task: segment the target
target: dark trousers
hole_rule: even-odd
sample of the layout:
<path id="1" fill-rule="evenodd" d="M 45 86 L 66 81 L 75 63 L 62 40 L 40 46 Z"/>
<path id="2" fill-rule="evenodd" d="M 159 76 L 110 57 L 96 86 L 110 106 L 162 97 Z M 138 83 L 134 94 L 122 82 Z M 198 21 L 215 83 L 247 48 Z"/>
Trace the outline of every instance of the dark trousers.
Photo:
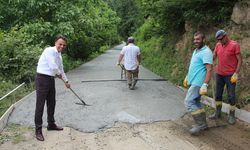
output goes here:
<path id="1" fill-rule="evenodd" d="M 54 115 L 56 102 L 55 99 L 55 92 L 56 94 L 55 87 L 55 82 L 54 77 L 40 74 L 37 74 L 36 77 L 35 81 L 36 85 L 36 100 L 35 119 L 35 123 L 36 129 L 38 129 L 42 127 L 43 122 L 42 118 L 44 109 L 45 102 L 46 100 L 47 110 L 47 120 L 48 124 L 52 124 L 55 122 Z"/>
<path id="2" fill-rule="evenodd" d="M 236 104 L 236 100 L 235 91 L 236 84 L 232 84 L 230 81 L 232 75 L 224 76 L 217 74 L 216 75 L 216 101 L 222 101 L 222 97 L 225 85 L 226 85 L 227 90 L 228 102 L 231 106 L 235 105 Z"/>

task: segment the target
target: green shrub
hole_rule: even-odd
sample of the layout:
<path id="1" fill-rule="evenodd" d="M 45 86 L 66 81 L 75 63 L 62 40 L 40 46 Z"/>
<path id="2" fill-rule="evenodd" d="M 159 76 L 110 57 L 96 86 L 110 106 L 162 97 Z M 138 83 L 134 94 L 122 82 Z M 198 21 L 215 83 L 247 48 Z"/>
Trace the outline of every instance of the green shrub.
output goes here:
<path id="1" fill-rule="evenodd" d="M 163 77 L 168 80 L 172 81 L 174 83 L 179 85 L 182 84 L 182 81 L 185 76 L 184 72 L 185 72 L 184 68 L 184 64 L 181 59 L 176 59 L 177 55 L 176 57 L 175 50 L 172 48 L 168 48 L 163 46 L 161 46 L 165 44 L 164 39 L 164 37 L 152 37 L 152 38 L 146 41 L 142 42 L 138 42 L 138 46 L 141 48 L 142 58 L 143 58 L 142 62 L 143 66 L 147 67 L 148 68 L 153 72 Z"/>

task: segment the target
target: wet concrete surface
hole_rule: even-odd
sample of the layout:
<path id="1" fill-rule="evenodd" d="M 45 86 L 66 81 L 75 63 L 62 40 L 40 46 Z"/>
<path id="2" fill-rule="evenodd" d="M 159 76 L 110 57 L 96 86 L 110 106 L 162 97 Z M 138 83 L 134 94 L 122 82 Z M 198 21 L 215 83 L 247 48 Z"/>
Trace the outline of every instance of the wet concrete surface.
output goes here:
<path id="1" fill-rule="evenodd" d="M 74 94 L 70 90 L 66 88 L 61 80 L 56 79 L 56 97 L 57 101 L 55 115 L 56 123 L 61 126 L 71 127 L 80 131 L 87 132 L 95 132 L 101 129 L 112 127 L 116 122 L 141 123 L 146 123 L 167 120 L 174 120 L 179 118 L 185 114 L 186 110 L 184 107 L 184 92 L 176 86 L 167 81 L 142 80 L 138 82 L 134 90 L 129 90 L 125 81 L 119 81 L 121 69 L 116 64 L 119 53 L 123 45 L 118 45 L 105 53 L 94 59 L 67 73 L 72 89 L 87 103 L 91 105 L 87 107 L 75 104 L 75 102 L 80 102 Z M 14 109 L 9 119 L 9 123 L 14 123 L 23 125 L 34 126 L 34 115 L 35 109 L 36 93 L 34 92 L 28 96 L 21 105 Z M 153 73 L 142 66 L 140 66 L 139 79 L 161 79 L 161 77 Z M 43 126 L 47 125 L 46 107 L 45 107 L 43 119 Z M 93 82 L 100 80 L 116 80 L 114 81 Z M 84 82 L 86 81 L 94 81 L 92 82 Z"/>

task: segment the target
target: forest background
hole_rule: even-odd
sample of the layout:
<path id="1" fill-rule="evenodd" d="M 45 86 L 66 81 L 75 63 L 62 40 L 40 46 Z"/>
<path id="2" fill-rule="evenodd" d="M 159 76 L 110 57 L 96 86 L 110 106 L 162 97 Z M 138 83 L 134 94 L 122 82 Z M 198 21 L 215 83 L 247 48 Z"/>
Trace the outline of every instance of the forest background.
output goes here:
<path id="1" fill-rule="evenodd" d="M 16 99 L 19 99 L 28 93 L 34 90 L 34 80 L 37 62 L 44 48 L 54 44 L 54 37 L 59 34 L 65 35 L 68 39 L 68 46 L 66 51 L 63 55 L 64 66 L 66 72 L 99 55 L 112 46 L 126 40 L 128 36 L 134 36 L 136 39 L 136 44 L 141 48 L 142 54 L 142 64 L 152 71 L 177 85 L 181 85 L 186 74 L 192 51 L 194 48 L 192 43 L 193 33 L 198 30 L 203 31 L 206 35 L 206 42 L 212 50 L 216 42 L 214 35 L 217 30 L 222 28 L 229 32 L 232 39 L 240 42 L 250 37 L 249 30 L 247 26 L 249 22 L 245 24 L 237 24 L 232 21 L 232 14 L 236 4 L 245 9 L 249 7 L 249 0 L 232 0 L 229 2 L 226 0 L 52 0 L 7 0 L 9 1 L 1 0 L 0 10 L 0 97 L 24 81 L 27 85 L 16 93 Z M 243 68 L 240 74 L 241 80 L 237 87 L 237 93 L 239 97 L 239 107 L 250 102 L 250 86 L 246 83 L 250 82 L 250 75 L 249 66 L 246 62 L 250 59 L 249 47 L 243 47 L 242 51 L 243 59 Z M 0 113 L 4 112 L 5 104 L 11 96 L 5 100 L 0 102 Z M 209 94 L 212 95 L 212 89 L 210 88 Z"/>

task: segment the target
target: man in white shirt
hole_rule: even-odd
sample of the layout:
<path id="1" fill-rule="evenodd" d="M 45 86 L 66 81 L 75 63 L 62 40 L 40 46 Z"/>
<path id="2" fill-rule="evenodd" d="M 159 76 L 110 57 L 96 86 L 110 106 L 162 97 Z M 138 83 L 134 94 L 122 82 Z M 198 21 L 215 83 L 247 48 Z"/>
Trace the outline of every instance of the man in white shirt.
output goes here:
<path id="1" fill-rule="evenodd" d="M 129 37 L 128 40 L 128 45 L 123 47 L 123 48 L 119 56 L 117 64 L 119 65 L 124 57 L 124 66 L 126 70 L 128 86 L 129 86 L 129 89 L 133 90 L 137 82 L 138 78 L 139 69 L 139 65 L 141 60 L 140 48 L 134 44 L 134 39 L 133 37 Z"/>
<path id="2" fill-rule="evenodd" d="M 48 123 L 47 130 L 63 130 L 63 128 L 56 125 L 55 122 L 54 115 L 56 102 L 55 97 L 56 92 L 55 89 L 55 79 L 53 78 L 57 77 L 64 80 L 65 82 L 65 86 L 70 89 L 70 83 L 69 85 L 68 80 L 64 72 L 61 53 L 66 47 L 66 44 L 67 40 L 63 35 L 62 37 L 61 35 L 56 37 L 55 42 L 55 46 L 46 48 L 43 52 L 38 62 L 36 80 L 35 78 L 36 88 L 36 99 L 35 120 L 35 124 L 36 130 L 35 132 L 37 140 L 41 141 L 45 141 L 42 132 L 42 127 L 43 121 L 42 119 L 45 102 L 46 100 L 47 110 L 47 121 Z"/>

